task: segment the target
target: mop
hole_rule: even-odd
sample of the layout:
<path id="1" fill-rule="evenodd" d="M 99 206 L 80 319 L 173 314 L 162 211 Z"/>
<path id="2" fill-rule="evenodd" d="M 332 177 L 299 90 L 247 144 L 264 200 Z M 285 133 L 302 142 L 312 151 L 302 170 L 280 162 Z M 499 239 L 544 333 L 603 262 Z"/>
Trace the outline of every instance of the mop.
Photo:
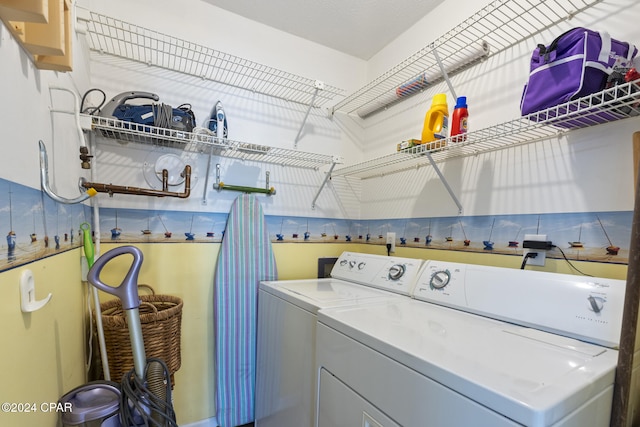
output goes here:
<path id="1" fill-rule="evenodd" d="M 171 390 L 171 383 L 168 369 L 161 359 L 146 358 L 139 312 L 140 300 L 138 293 L 138 276 L 143 260 L 142 252 L 138 248 L 131 246 L 123 246 L 112 249 L 97 259 L 88 273 L 87 279 L 95 287 L 117 297 L 121 300 L 129 331 L 134 365 L 134 369 L 125 375 L 122 380 L 120 410 L 122 425 L 127 427 L 136 426 L 148 426 L 177 427 L 175 416 L 172 405 Z M 105 265 L 113 259 L 126 254 L 133 255 L 133 262 L 122 282 L 119 286 L 113 287 L 104 283 L 100 279 L 100 274 Z"/>
<path id="2" fill-rule="evenodd" d="M 254 420 L 255 372 L 256 364 L 257 308 L 258 285 L 261 280 L 277 280 L 277 269 L 261 205 L 253 195 L 242 194 L 233 203 L 229 214 L 216 268 L 214 283 L 214 306 L 216 370 L 216 395 L 217 419 L 219 427 L 232 427 L 248 423 Z"/>

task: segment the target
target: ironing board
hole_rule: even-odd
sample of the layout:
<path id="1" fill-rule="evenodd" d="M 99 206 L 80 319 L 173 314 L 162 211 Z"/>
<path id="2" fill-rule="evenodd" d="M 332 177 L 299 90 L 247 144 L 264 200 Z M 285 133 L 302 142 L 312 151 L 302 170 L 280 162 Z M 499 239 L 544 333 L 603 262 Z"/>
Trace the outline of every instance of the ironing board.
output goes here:
<path id="1" fill-rule="evenodd" d="M 214 306 L 216 370 L 216 389 L 217 419 L 219 427 L 233 427 L 251 422 L 254 418 L 255 372 L 256 360 L 257 314 L 258 283 L 262 280 L 277 280 L 277 269 L 261 205 L 253 195 L 243 194 L 234 201 L 230 210 L 216 268 L 214 282 Z"/>

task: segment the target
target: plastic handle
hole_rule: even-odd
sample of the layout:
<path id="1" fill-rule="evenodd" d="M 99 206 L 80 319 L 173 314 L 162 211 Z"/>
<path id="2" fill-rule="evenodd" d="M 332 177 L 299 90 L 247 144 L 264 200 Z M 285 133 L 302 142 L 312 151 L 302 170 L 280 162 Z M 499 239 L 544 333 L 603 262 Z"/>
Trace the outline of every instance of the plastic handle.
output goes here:
<path id="1" fill-rule="evenodd" d="M 159 99 L 158 95 L 150 92 L 136 91 L 129 92 L 124 92 L 117 95 L 109 102 L 118 105 L 124 104 L 128 100 L 141 98 L 146 99 L 150 99 L 157 102 Z"/>
<path id="2" fill-rule="evenodd" d="M 150 99 L 157 102 L 159 100 L 159 96 L 156 94 L 148 92 L 136 91 L 132 91 L 130 92 L 124 92 L 117 95 L 108 102 L 100 111 L 100 115 L 104 117 L 113 117 L 113 114 L 117 107 L 123 104 L 128 100 L 132 99 L 143 98 Z"/>
<path id="3" fill-rule="evenodd" d="M 85 255 L 89 269 L 93 266 L 95 258 L 95 252 L 91 234 L 91 230 L 89 224 L 85 222 L 80 225 L 83 233 L 83 244 Z"/>
<path id="4" fill-rule="evenodd" d="M 140 304 L 138 293 L 138 276 L 143 260 L 142 252 L 137 248 L 133 246 L 122 246 L 110 250 L 96 260 L 93 266 L 88 273 L 87 278 L 90 283 L 97 288 L 103 291 L 118 297 L 122 302 L 122 306 L 124 310 L 128 310 L 138 308 Z M 120 285 L 116 287 L 109 286 L 101 281 L 99 276 L 104 266 L 113 259 L 124 254 L 129 254 L 133 255 L 133 261 L 128 272 Z"/>

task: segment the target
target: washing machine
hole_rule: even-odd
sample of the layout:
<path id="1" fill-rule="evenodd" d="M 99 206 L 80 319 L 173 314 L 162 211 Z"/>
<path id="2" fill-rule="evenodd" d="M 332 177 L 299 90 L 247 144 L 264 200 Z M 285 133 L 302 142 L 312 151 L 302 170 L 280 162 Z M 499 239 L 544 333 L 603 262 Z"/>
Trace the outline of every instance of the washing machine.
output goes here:
<path id="1" fill-rule="evenodd" d="M 256 426 L 261 427 L 303 427 L 312 425 L 315 411 L 316 379 L 315 349 L 317 312 L 323 308 L 369 304 L 376 301 L 408 299 L 417 279 L 423 260 L 348 252 L 344 252 L 335 262 L 330 278 L 263 282 L 259 284 L 256 383 Z"/>
<path id="2" fill-rule="evenodd" d="M 505 426 L 560 427 L 609 426 L 624 298 L 625 281 L 617 280 L 434 261 L 428 261 L 423 268 L 410 299 L 388 300 L 366 305 L 323 309 L 318 312 L 316 355 L 318 381 L 316 427 L 366 426 L 371 427 L 500 427 Z"/>

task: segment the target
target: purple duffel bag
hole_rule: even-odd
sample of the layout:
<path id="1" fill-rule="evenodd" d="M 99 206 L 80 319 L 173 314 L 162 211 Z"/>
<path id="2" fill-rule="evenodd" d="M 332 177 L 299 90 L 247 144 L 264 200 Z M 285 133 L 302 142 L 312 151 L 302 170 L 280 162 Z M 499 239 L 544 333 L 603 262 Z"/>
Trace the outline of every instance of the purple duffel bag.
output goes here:
<path id="1" fill-rule="evenodd" d="M 570 30 L 559 36 L 548 46 L 539 44 L 532 54 L 529 79 L 524 89 L 521 101 L 521 114 L 526 115 L 577 99 L 604 90 L 609 75 L 614 69 L 629 67 L 638 50 L 631 44 L 613 39 L 605 32 L 600 32 L 578 27 Z"/>

